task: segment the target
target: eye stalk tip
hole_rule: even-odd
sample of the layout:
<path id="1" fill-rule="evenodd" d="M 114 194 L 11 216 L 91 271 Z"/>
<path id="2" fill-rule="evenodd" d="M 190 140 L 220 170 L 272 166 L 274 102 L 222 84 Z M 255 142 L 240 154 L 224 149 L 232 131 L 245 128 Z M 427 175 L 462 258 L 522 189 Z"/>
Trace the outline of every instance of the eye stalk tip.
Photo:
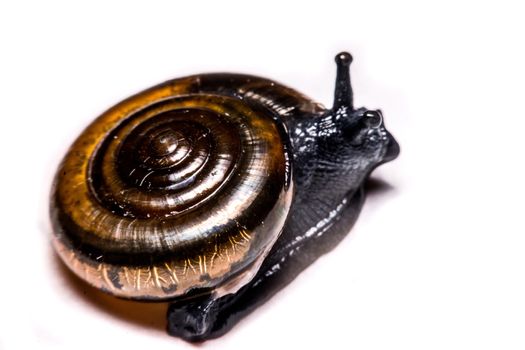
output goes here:
<path id="1" fill-rule="evenodd" d="M 350 53 L 346 52 L 341 52 L 335 56 L 335 60 L 338 66 L 348 66 L 352 63 L 353 59 L 352 55 Z"/>
<path id="2" fill-rule="evenodd" d="M 378 110 L 367 110 L 364 114 L 365 119 L 364 120 L 366 124 L 370 127 L 374 128 L 378 128 L 383 125 L 383 118 L 381 110 L 377 109 Z"/>

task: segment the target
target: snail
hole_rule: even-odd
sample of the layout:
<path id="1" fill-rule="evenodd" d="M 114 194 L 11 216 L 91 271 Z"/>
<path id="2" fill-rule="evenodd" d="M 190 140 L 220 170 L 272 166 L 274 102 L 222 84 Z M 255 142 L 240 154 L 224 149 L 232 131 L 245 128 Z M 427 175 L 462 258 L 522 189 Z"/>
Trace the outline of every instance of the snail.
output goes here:
<path id="1" fill-rule="evenodd" d="M 377 166 L 398 157 L 399 146 L 384 126 L 380 110 L 354 109 L 349 69 L 353 57 L 344 51 L 336 56 L 337 72 L 334 105 L 328 109 L 290 88 L 260 77 L 236 74 L 202 74 L 168 81 L 132 96 L 108 110 L 90 124 L 73 143 L 58 168 L 51 191 L 50 215 L 53 228 L 52 245 L 65 264 L 78 276 L 93 286 L 121 298 L 152 301 L 169 301 L 167 332 L 190 341 L 200 341 L 222 335 L 247 314 L 293 280 L 299 273 L 343 238 L 356 219 L 364 199 L 364 182 Z"/>

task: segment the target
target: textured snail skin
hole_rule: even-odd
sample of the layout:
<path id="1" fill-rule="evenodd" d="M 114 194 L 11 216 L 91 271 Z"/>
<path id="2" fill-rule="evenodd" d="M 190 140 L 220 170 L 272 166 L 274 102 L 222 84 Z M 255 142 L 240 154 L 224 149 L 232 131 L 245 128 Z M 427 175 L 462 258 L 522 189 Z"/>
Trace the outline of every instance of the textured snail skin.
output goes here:
<path id="1" fill-rule="evenodd" d="M 98 118 L 73 144 L 58 171 L 52 193 L 51 214 L 54 227 L 54 245 L 64 262 L 79 276 L 95 286 L 120 297 L 153 300 L 172 300 L 168 313 L 168 333 L 192 341 L 201 341 L 222 335 L 246 315 L 289 283 L 303 270 L 345 237 L 358 215 L 364 200 L 363 183 L 377 166 L 398 157 L 399 146 L 385 128 L 380 111 L 353 108 L 349 72 L 351 57 L 347 52 L 336 55 L 337 73 L 334 107 L 329 110 L 291 89 L 264 78 L 233 74 L 205 74 L 169 81 L 145 91 L 119 104 Z M 188 149 L 198 153 L 185 169 L 207 169 L 200 178 L 183 178 L 178 171 Z M 164 190 L 176 197 L 163 198 Z"/>

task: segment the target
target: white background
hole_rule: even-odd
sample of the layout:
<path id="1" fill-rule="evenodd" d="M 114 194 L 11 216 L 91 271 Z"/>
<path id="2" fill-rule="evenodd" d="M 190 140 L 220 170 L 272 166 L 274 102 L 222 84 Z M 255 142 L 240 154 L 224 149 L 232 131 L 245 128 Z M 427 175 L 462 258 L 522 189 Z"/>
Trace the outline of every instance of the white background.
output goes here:
<path id="1" fill-rule="evenodd" d="M 91 289 L 65 272 L 51 251 L 47 213 L 49 187 L 57 164 L 71 142 L 94 117 L 123 98 L 169 78 L 210 71 L 235 71 L 265 76 L 291 86 L 330 107 L 335 75 L 334 54 L 345 49 L 353 54 L 352 76 L 357 107 L 382 108 L 388 128 L 402 144 L 401 158 L 378 169 L 372 176 L 389 184 L 385 189 L 371 194 L 353 231 L 335 250 L 318 261 L 285 290 L 247 318 L 225 336 L 196 347 L 206 349 L 346 348 L 352 349 L 525 349 L 525 317 L 524 132 L 525 58 L 523 9 L 501 0 L 485 5 L 479 2 L 440 1 L 433 4 L 397 0 L 307 4 L 281 1 L 247 2 L 210 1 L 84 2 L 82 6 L 69 1 L 1 1 L 0 6 L 0 213 L 0 348 L 129 349 L 182 349 L 195 347 L 165 334 L 165 306 L 119 301 Z"/>

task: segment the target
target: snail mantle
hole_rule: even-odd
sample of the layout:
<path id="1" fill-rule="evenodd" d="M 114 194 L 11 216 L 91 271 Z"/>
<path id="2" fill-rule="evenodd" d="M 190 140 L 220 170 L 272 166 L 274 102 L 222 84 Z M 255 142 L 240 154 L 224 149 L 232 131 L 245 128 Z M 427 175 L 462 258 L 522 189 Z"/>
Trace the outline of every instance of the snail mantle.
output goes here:
<path id="1" fill-rule="evenodd" d="M 236 74 L 203 74 L 168 81 L 124 100 L 94 120 L 73 143 L 58 168 L 52 189 L 50 211 L 53 228 L 53 244 L 59 256 L 74 273 L 91 285 L 117 297 L 153 301 L 169 301 L 167 332 L 189 341 L 200 341 L 220 336 L 229 330 L 241 319 L 284 287 L 321 255 L 332 249 L 348 232 L 358 215 L 364 200 L 363 183 L 377 166 L 398 157 L 399 146 L 385 127 L 381 111 L 354 107 L 349 71 L 352 55 L 343 52 L 336 56 L 337 75 L 333 108 L 327 109 L 294 90 L 265 78 Z"/>

